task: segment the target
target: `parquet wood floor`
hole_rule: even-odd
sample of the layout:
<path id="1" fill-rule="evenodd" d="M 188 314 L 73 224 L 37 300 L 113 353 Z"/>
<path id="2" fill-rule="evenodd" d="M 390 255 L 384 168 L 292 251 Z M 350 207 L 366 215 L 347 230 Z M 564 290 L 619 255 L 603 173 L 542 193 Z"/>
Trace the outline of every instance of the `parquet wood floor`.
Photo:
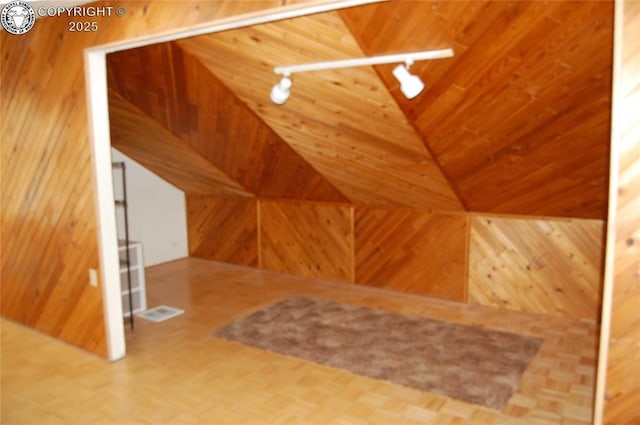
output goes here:
<path id="1" fill-rule="evenodd" d="M 589 322 L 498 310 L 359 286 L 310 279 L 196 259 L 184 259 L 147 269 L 148 301 L 150 306 L 164 304 L 185 309 L 185 314 L 161 323 L 137 320 L 135 333 L 127 333 L 128 357 L 110 364 L 99 358 L 6 320 L 2 320 L 2 424 L 418 424 L 590 424 L 595 371 L 597 325 Z M 544 342 L 538 354 L 524 375 L 519 389 L 502 412 L 411 389 L 214 338 L 210 334 L 214 329 L 269 303 L 292 294 L 301 294 L 415 315 L 542 337 Z"/>

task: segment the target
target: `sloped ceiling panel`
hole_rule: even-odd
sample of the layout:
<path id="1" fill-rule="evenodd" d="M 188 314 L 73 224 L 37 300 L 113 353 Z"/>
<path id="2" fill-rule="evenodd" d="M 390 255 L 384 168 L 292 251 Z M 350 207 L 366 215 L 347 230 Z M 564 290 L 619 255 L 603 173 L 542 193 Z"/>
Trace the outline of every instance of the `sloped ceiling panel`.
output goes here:
<path id="1" fill-rule="evenodd" d="M 367 55 L 452 47 L 456 53 L 453 59 L 419 62 L 413 65 L 410 71 L 421 76 L 427 85 L 426 91 L 410 102 L 401 95 L 389 65 L 375 68 L 408 118 L 418 131 L 467 207 L 473 211 L 599 218 L 606 217 L 612 50 L 612 2 L 541 2 L 537 1 L 499 2 L 473 1 L 466 2 L 398 1 L 342 10 L 340 14 Z"/>
<path id="2" fill-rule="evenodd" d="M 197 152 L 245 188 L 258 196 L 328 201 L 346 201 L 345 197 L 265 124 L 226 87 L 195 59 L 170 42 L 116 53 L 108 57 L 109 85 L 130 102 L 167 128 L 174 136 L 186 142 Z M 149 143 L 153 144 L 153 139 L 145 138 Z"/>
<path id="3" fill-rule="evenodd" d="M 371 66 L 293 75 L 294 85 L 291 97 L 284 106 L 275 106 L 269 99 L 269 91 L 278 78 L 273 72 L 274 66 L 365 56 L 337 13 L 329 13 L 181 40 L 176 43 L 185 51 L 195 56 L 297 152 L 353 202 L 366 204 L 429 209 L 462 210 L 463 206 L 422 141 Z"/>
<path id="4" fill-rule="evenodd" d="M 175 186 L 188 193 L 228 196 L 253 197 L 253 195 L 205 159 L 187 144 L 176 137 L 162 126 L 146 115 L 115 92 L 111 90 L 109 94 L 109 101 L 110 127 L 112 146 L 134 159 L 156 174 Z"/>

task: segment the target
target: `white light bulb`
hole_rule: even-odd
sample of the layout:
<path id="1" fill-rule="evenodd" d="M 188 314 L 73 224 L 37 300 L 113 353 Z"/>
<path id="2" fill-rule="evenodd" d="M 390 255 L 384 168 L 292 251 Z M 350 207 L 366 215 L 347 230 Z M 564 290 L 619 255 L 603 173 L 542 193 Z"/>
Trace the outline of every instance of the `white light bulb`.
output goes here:
<path id="1" fill-rule="evenodd" d="M 284 104 L 288 99 L 290 95 L 290 89 L 292 85 L 292 81 L 288 77 L 284 76 L 281 81 L 274 85 L 271 91 L 270 97 L 273 103 L 280 105 Z"/>
<path id="2" fill-rule="evenodd" d="M 418 76 L 412 75 L 404 65 L 397 65 L 393 70 L 393 74 L 400 84 L 401 91 L 407 99 L 412 99 L 422 92 L 425 86 L 424 84 Z"/>

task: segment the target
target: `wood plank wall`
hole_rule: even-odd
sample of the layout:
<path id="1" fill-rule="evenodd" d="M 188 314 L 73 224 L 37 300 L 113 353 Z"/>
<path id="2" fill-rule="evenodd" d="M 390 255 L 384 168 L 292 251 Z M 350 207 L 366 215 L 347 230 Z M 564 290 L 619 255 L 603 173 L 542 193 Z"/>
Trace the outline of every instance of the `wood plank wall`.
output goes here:
<path id="1" fill-rule="evenodd" d="M 309 277 L 318 277 L 353 283 L 354 264 L 353 255 L 353 207 L 343 204 L 300 202 L 293 201 L 253 200 L 187 195 L 187 219 L 189 242 L 189 252 L 191 256 L 247 266 L 258 266 L 267 269 Z"/>
<path id="2" fill-rule="evenodd" d="M 186 198 L 187 210 L 189 254 L 192 256 L 241 265 L 257 267 L 259 265 L 258 258 L 258 232 L 257 199 L 225 198 L 188 194 Z"/>
<path id="3" fill-rule="evenodd" d="M 598 321 L 601 304 L 604 225 L 601 220 L 508 217 L 398 209 L 370 208 L 328 203 L 260 200 L 256 217 L 253 208 L 236 199 L 189 197 L 189 230 L 191 255 L 243 265 L 254 265 L 235 252 L 257 244 L 260 267 L 304 276 L 325 278 L 507 309 Z M 253 242 L 257 226 L 259 242 Z"/>
<path id="4" fill-rule="evenodd" d="M 601 220 L 580 220 L 524 219 L 478 216 L 471 218 L 469 265 L 469 301 L 473 303 L 521 311 L 595 320 L 600 316 L 602 286 L 604 227 Z"/>
<path id="5" fill-rule="evenodd" d="M 359 207 L 355 209 L 355 279 L 357 283 L 461 301 L 466 301 L 467 217 L 463 214 L 432 213 L 406 210 L 374 209 Z"/>
<path id="6" fill-rule="evenodd" d="M 92 17 L 99 25 L 98 32 L 69 32 L 69 17 L 39 19 L 31 31 L 19 37 L 0 30 L 1 61 L 3 71 L 0 76 L 2 91 L 0 106 L 2 143 L 0 192 L 2 208 L 1 308 L 3 316 L 100 355 L 107 356 L 102 296 L 102 289 L 89 286 L 88 268 L 99 269 L 98 248 L 91 153 L 88 132 L 84 75 L 83 50 L 88 47 L 262 9 L 280 6 L 281 0 L 256 2 L 223 1 L 195 3 L 138 1 L 117 3 L 128 11 L 125 17 Z"/>
<path id="7" fill-rule="evenodd" d="M 268 269 L 311 277 L 319 277 L 349 282 L 353 282 L 353 272 L 354 268 L 353 217 L 352 207 L 344 204 L 335 204 L 269 201 L 260 201 L 260 245 L 262 266 Z"/>
<path id="8" fill-rule="evenodd" d="M 67 17 L 40 19 L 33 30 L 22 36 L 13 36 L 0 31 L 2 69 L 15 71 L 0 74 L 3 94 L 0 104 L 2 120 L 0 129 L 3 141 L 1 156 L 2 250 L 1 315 L 103 356 L 106 352 L 101 290 L 88 286 L 88 268 L 99 268 L 97 253 L 96 218 L 93 200 L 93 182 L 87 126 L 82 51 L 88 47 L 178 27 L 281 5 L 281 0 L 257 2 L 222 1 L 197 3 L 145 2 L 118 2 L 128 10 L 125 18 L 96 17 L 100 30 L 94 33 L 69 33 Z M 621 225 L 633 223 L 631 214 L 620 220 Z M 624 329 L 624 311 L 620 311 L 620 323 Z M 637 190 L 630 199 L 638 199 Z M 616 358 L 623 359 L 622 349 Z M 629 170 L 638 164 L 628 164 Z M 612 403 L 610 412 L 616 411 Z"/>
<path id="9" fill-rule="evenodd" d="M 612 286 L 613 296 L 610 304 L 604 307 L 611 312 L 609 340 L 601 342 L 608 345 L 608 356 L 606 366 L 606 389 L 604 411 L 604 423 L 608 425 L 640 424 L 640 315 L 638 311 L 640 304 L 640 116 L 638 112 L 640 105 L 640 2 L 624 1 L 616 6 L 622 8 L 621 24 L 622 44 L 615 47 L 621 49 L 620 62 L 615 64 L 615 85 L 613 121 L 614 133 L 612 150 L 619 168 L 611 171 L 617 174 L 617 185 L 609 189 L 618 194 L 615 203 L 611 205 L 611 222 L 615 229 L 615 240 L 611 247 L 613 255 L 612 271 L 613 279 Z M 603 322 L 603 327 L 610 325 Z"/>

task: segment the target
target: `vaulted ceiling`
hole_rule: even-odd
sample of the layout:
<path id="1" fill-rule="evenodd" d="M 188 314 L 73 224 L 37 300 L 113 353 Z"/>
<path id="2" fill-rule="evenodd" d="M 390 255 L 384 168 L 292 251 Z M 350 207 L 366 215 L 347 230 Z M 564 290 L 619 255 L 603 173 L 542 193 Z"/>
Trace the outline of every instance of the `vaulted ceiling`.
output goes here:
<path id="1" fill-rule="evenodd" d="M 483 2 L 398 1 L 364 6 L 197 37 L 115 53 L 108 56 L 112 144 L 187 193 L 326 201 L 392 207 L 596 218 L 605 218 L 606 208 L 610 122 L 613 7 L 611 2 Z M 280 79 L 272 72 L 275 66 L 452 47 L 455 57 L 415 63 L 410 70 L 426 81 L 426 90 L 412 101 L 403 97 L 388 65 L 294 74 L 291 98 L 281 107 L 269 102 L 269 89 Z"/>

